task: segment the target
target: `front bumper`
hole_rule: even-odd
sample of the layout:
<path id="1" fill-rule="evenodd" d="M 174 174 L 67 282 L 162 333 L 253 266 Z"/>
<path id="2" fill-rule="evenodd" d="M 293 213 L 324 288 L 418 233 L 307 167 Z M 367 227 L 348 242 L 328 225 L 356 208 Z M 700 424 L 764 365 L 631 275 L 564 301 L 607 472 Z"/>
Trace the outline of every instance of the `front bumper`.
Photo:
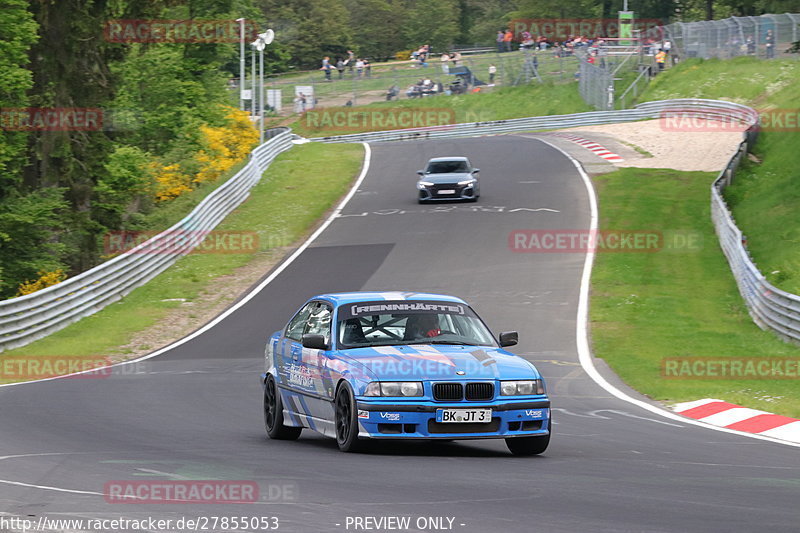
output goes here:
<path id="1" fill-rule="evenodd" d="M 476 189 L 474 185 L 468 185 L 464 186 L 455 184 L 449 185 L 443 185 L 439 184 L 431 187 L 418 188 L 419 198 L 420 201 L 437 201 L 460 200 L 472 200 L 476 198 Z M 450 189 L 454 193 L 442 193 L 442 191 L 449 191 Z"/>
<path id="2" fill-rule="evenodd" d="M 502 438 L 545 435 L 549 434 L 550 403 L 548 399 L 458 403 L 432 402 L 399 403 L 395 402 L 368 400 L 362 398 L 357 401 L 359 428 L 359 436 L 371 438 L 411 439 L 415 438 L 434 439 L 467 439 Z M 458 409 L 492 409 L 492 419 L 490 423 L 444 423 L 436 422 L 436 411 L 443 408 Z"/>

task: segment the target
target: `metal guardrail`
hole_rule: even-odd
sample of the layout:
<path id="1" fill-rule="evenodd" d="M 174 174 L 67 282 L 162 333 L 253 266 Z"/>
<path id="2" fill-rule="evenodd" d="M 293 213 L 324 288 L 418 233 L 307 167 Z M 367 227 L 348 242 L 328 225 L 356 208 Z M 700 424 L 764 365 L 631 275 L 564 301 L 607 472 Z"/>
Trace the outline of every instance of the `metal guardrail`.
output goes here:
<path id="1" fill-rule="evenodd" d="M 784 339 L 793 342 L 800 342 L 800 296 L 786 292 L 769 283 L 758 269 L 747 251 L 745 239 L 741 231 L 737 226 L 722 196 L 725 187 L 732 183 L 738 166 L 756 140 L 758 133 L 758 125 L 754 124 L 747 132 L 736 153 L 711 186 L 711 207 L 712 217 L 721 246 L 732 270 L 741 294 L 745 301 L 751 316 L 759 327 L 772 330 Z"/>
<path id="2" fill-rule="evenodd" d="M 596 111 L 564 115 L 557 115 L 435 126 L 312 138 L 308 141 L 335 143 L 335 142 L 370 142 L 393 141 L 462 137 L 531 131 L 539 131 L 591 125 L 607 124 L 659 118 L 664 112 L 677 110 L 696 113 L 715 118 L 728 119 L 733 115 L 740 116 L 753 115 L 754 111 L 748 107 L 728 102 L 698 99 L 675 99 L 662 101 L 642 103 L 630 109 L 611 111 Z"/>
<path id="3" fill-rule="evenodd" d="M 758 136 L 758 113 L 747 106 L 724 101 L 697 99 L 674 99 L 639 104 L 635 108 L 615 111 L 603 111 L 564 115 L 515 119 L 401 130 L 376 132 L 308 139 L 317 142 L 370 142 L 462 137 L 555 129 L 579 126 L 618 123 L 657 118 L 668 119 L 665 114 L 673 113 L 676 117 L 717 119 L 725 121 L 733 120 L 749 126 L 738 149 L 711 187 L 712 219 L 723 250 L 752 318 L 762 329 L 771 329 L 787 340 L 800 341 L 800 297 L 781 290 L 767 282 L 750 257 L 744 244 L 741 230 L 737 227 L 721 192 L 733 179 L 737 168 Z"/>
<path id="4" fill-rule="evenodd" d="M 260 179 L 263 173 L 278 154 L 292 147 L 292 134 L 288 128 L 276 128 L 270 132 L 271 139 L 253 151 L 248 162 L 240 171 L 211 193 L 187 216 L 167 230 L 155 236 L 131 250 L 63 282 L 31 294 L 0 302 L 0 351 L 21 346 L 48 335 L 119 300 L 163 271 L 201 242 L 204 235 L 211 230 L 246 199 L 250 190 Z"/>

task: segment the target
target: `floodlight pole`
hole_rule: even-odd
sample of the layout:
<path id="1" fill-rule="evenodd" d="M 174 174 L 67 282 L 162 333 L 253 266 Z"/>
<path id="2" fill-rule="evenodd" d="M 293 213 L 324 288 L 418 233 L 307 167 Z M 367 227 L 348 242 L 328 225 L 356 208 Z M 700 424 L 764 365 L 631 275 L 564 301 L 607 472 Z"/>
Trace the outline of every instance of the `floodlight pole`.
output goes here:
<path id="1" fill-rule="evenodd" d="M 235 20 L 240 23 L 240 76 L 239 81 L 240 97 L 239 101 L 241 110 L 245 110 L 245 101 L 244 97 L 245 83 L 245 44 L 244 40 L 245 34 L 245 18 L 240 18 Z"/>
<path id="2" fill-rule="evenodd" d="M 253 48 L 251 54 L 251 81 L 250 85 L 251 107 L 251 115 L 255 120 L 256 112 L 256 96 L 255 92 L 256 82 L 256 57 L 255 48 Z"/>
<path id="3" fill-rule="evenodd" d="M 262 45 L 259 50 L 259 94 L 260 106 L 259 111 L 260 119 L 259 123 L 260 141 L 259 145 L 264 143 L 264 111 L 265 105 L 263 76 L 264 64 L 263 58 L 265 45 Z"/>

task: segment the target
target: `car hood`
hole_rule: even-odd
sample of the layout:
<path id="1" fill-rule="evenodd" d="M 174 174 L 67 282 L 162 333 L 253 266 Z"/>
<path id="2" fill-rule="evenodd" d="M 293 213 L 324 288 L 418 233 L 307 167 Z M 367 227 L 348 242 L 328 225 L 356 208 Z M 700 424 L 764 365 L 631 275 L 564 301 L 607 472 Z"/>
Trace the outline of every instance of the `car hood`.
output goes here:
<path id="1" fill-rule="evenodd" d="M 494 347 L 429 344 L 416 344 L 414 345 L 384 346 L 342 350 L 338 352 L 342 359 L 355 362 L 369 370 L 370 374 L 381 380 L 454 380 L 477 379 L 536 379 L 540 377 L 534 365 L 523 358 Z"/>
<path id="2" fill-rule="evenodd" d="M 420 177 L 418 181 L 427 181 L 435 184 L 452 183 L 457 183 L 474 177 L 471 173 L 465 172 L 463 173 L 452 173 L 430 174 L 426 174 Z"/>

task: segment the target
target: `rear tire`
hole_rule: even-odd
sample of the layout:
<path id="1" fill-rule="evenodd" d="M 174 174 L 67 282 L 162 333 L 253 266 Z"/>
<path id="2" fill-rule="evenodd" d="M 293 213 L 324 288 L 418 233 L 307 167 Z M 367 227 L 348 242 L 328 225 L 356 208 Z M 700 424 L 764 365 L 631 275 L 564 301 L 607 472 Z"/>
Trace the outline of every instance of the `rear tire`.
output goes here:
<path id="1" fill-rule="evenodd" d="M 303 428 L 284 425 L 283 407 L 280 394 L 274 379 L 272 375 L 268 375 L 265 385 L 264 392 L 264 411 L 265 427 L 267 435 L 272 439 L 281 440 L 296 440 L 300 435 Z"/>
<path id="2" fill-rule="evenodd" d="M 364 445 L 363 441 L 359 440 L 358 435 L 359 429 L 357 415 L 355 398 L 351 387 L 347 382 L 343 382 L 340 387 L 336 395 L 335 404 L 335 417 L 336 439 L 340 451 L 345 452 L 356 452 L 362 450 Z"/>
<path id="3" fill-rule="evenodd" d="M 506 445 L 512 454 L 520 456 L 528 456 L 541 454 L 547 449 L 550 439 L 550 432 L 546 435 L 542 436 L 523 437 L 509 438 L 505 439 Z M 548 431 L 551 432 L 551 423 L 548 421 Z"/>

